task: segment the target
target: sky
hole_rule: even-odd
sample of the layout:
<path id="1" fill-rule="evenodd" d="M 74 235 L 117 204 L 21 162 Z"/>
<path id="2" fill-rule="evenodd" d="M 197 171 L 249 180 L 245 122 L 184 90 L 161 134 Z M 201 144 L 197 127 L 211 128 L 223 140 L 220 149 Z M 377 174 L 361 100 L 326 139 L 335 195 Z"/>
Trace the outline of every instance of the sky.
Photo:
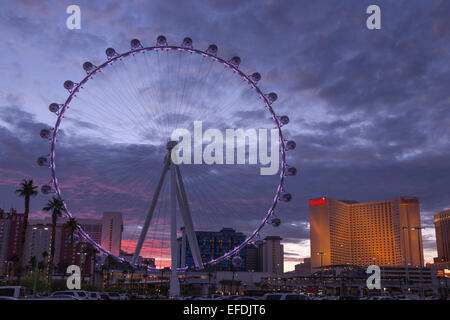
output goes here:
<path id="1" fill-rule="evenodd" d="M 239 69 L 248 74 L 258 71 L 262 76 L 260 87 L 265 92 L 277 92 L 278 99 L 273 106 L 277 115 L 289 115 L 290 123 L 282 128 L 284 136 L 296 142 L 297 148 L 287 153 L 287 163 L 298 168 L 298 174 L 286 180 L 285 189 L 294 196 L 291 202 L 277 205 L 276 215 L 283 221 L 279 228 L 265 229 L 263 235 L 279 235 L 283 238 L 286 272 L 309 255 L 309 218 L 308 199 L 324 196 L 363 202 L 391 199 L 400 196 L 418 196 L 420 201 L 426 261 L 436 256 L 433 214 L 449 208 L 450 151 L 449 100 L 450 84 L 450 3 L 446 1 L 220 1 L 7 1 L 0 4 L 0 73 L 0 207 L 23 209 L 23 202 L 13 192 L 23 178 L 32 178 L 40 185 L 50 182 L 50 171 L 36 165 L 36 158 L 49 153 L 49 143 L 39 137 L 40 129 L 54 127 L 56 117 L 47 110 L 51 102 L 63 103 L 69 94 L 63 87 L 64 80 L 80 81 L 85 75 L 81 66 L 86 60 L 98 65 L 106 60 L 105 49 L 112 46 L 119 52 L 129 51 L 129 41 L 136 37 L 146 46 L 154 46 L 158 35 L 165 35 L 169 44 L 180 45 L 184 37 L 192 37 L 194 47 L 205 50 L 212 42 L 219 47 L 218 56 L 228 60 L 237 55 L 242 59 Z M 238 127 L 271 128 L 270 116 L 257 97 L 234 75 L 223 71 L 223 67 L 189 54 L 182 56 L 167 54 L 136 57 L 113 66 L 89 82 L 75 100 L 62 124 L 56 152 L 58 178 L 64 199 L 76 217 L 99 217 L 103 211 L 123 211 L 125 219 L 124 249 L 132 251 L 162 167 L 165 137 L 173 128 L 199 120 L 205 121 L 207 127 L 221 129 Z M 191 167 L 182 168 L 195 224 L 200 229 L 231 227 L 248 235 L 257 226 L 271 203 L 279 180 L 277 176 L 261 177 L 249 166 Z M 145 254 L 167 253 L 168 199 L 166 195 L 154 216 L 155 226 L 150 228 L 153 238 L 144 245 Z M 368 30 L 366 8 L 373 3 L 381 7 L 381 30 Z M 81 30 L 68 30 L 66 8 L 74 3 L 81 8 Z M 31 201 L 32 217 L 39 217 L 49 197 L 41 194 Z M 169 192 L 166 184 L 162 195 Z"/>

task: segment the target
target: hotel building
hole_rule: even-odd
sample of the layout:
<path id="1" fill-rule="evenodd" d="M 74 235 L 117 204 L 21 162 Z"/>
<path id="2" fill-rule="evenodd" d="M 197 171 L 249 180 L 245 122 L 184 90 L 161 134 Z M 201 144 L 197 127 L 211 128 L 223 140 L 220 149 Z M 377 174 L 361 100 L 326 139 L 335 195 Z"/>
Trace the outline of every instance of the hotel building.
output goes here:
<path id="1" fill-rule="evenodd" d="M 116 255 L 120 254 L 121 243 L 123 227 L 122 214 L 115 212 L 103 212 L 101 219 L 76 219 L 77 221 L 95 242 L 99 243 L 104 248 Z M 41 219 L 42 220 L 32 219 L 29 220 L 26 236 L 25 247 L 25 258 L 24 263 L 28 262 L 31 256 L 35 256 L 40 260 L 43 251 L 49 252 L 50 247 L 51 227 L 51 218 Z M 80 264 L 80 259 L 81 243 L 72 243 L 71 234 L 65 227 L 68 218 L 61 218 L 57 220 L 55 239 L 55 254 L 54 258 L 55 264 Z"/>
<path id="2" fill-rule="evenodd" d="M 284 270 L 284 249 L 281 243 L 282 238 L 278 236 L 267 236 L 264 240 L 263 244 L 259 246 L 260 252 L 260 262 L 262 266 L 262 272 L 276 274 L 283 274 Z"/>
<path id="3" fill-rule="evenodd" d="M 218 258 L 242 243 L 245 239 L 245 234 L 238 232 L 231 228 L 222 228 L 219 232 L 199 231 L 195 232 L 200 251 L 202 261 L 207 262 L 213 259 Z M 182 237 L 178 239 L 178 247 L 180 254 L 180 266 L 187 266 L 191 267 L 194 266 L 194 261 L 184 228 L 182 228 Z M 216 265 L 216 271 L 242 271 L 246 270 L 246 248 L 239 253 L 242 260 L 241 264 L 238 268 L 234 268 L 230 260 L 224 260 Z"/>
<path id="4" fill-rule="evenodd" d="M 364 266 L 373 264 L 383 266 L 398 266 L 402 265 L 423 266 L 423 250 L 420 215 L 419 201 L 417 197 L 401 197 L 390 200 L 361 203 L 356 201 L 338 200 L 324 197 L 316 199 L 311 199 L 309 203 L 310 211 L 310 231 L 311 267 L 313 272 L 322 266 L 331 265 L 348 264 Z"/>
<path id="5" fill-rule="evenodd" d="M 14 255 L 21 256 L 22 252 L 22 247 L 21 238 L 24 213 L 18 213 L 12 208 L 9 213 L 5 211 L 0 208 L 0 274 L 5 273 L 8 268 L 8 264 L 12 264 L 8 260 Z"/>
<path id="6" fill-rule="evenodd" d="M 438 257 L 434 259 L 437 266 L 442 264 L 443 265 L 450 265 L 450 209 L 443 211 L 438 213 L 434 215 L 434 220 L 436 236 L 436 240 Z"/>

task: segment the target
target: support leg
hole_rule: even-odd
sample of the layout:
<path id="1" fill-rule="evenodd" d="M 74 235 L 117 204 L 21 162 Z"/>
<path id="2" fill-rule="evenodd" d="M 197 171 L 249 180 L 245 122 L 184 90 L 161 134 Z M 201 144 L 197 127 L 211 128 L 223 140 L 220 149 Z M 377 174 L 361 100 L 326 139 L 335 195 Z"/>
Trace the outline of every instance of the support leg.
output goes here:
<path id="1" fill-rule="evenodd" d="M 196 268 L 203 269 L 203 263 L 201 257 L 197 239 L 194 229 L 192 219 L 190 212 L 186 194 L 179 167 L 175 165 L 178 181 L 179 191 L 177 187 L 177 194 L 180 208 L 188 241 Z"/>
<path id="2" fill-rule="evenodd" d="M 166 174 L 169 168 L 169 161 L 166 161 L 159 181 L 153 197 L 151 205 L 146 217 L 140 237 L 138 241 L 132 261 L 132 265 L 134 266 L 142 248 L 144 241 L 146 237 L 151 220 L 162 188 Z"/>
<path id="3" fill-rule="evenodd" d="M 175 297 L 180 295 L 180 288 L 179 281 L 177 275 L 178 260 L 177 243 L 177 234 L 176 211 L 176 189 L 177 191 L 175 166 L 173 164 L 170 169 L 171 173 L 170 186 L 170 198 L 171 206 L 170 204 L 171 214 L 171 267 L 170 290 L 170 296 Z"/>

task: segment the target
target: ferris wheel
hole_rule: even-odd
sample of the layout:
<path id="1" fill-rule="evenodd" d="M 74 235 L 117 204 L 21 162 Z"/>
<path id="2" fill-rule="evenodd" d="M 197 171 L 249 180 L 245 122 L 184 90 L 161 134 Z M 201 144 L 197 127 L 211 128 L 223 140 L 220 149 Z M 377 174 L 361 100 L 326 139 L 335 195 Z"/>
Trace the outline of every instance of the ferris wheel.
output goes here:
<path id="1" fill-rule="evenodd" d="M 50 154 L 38 158 L 38 165 L 50 167 L 51 181 L 40 188 L 43 194 L 54 194 L 62 201 L 67 218 L 95 212 L 103 198 L 109 200 L 102 205 L 124 212 L 127 229 L 123 237 L 134 251 L 132 264 L 136 264 L 136 259 L 145 249 L 154 254 L 158 250 L 167 256 L 170 250 L 171 282 L 171 295 L 179 295 L 179 286 L 176 271 L 188 268 L 180 262 L 177 241 L 179 227 L 183 227 L 193 260 L 193 268 L 199 270 L 226 262 L 238 267 L 242 262 L 242 250 L 249 244 L 261 241 L 260 236 L 265 226 L 280 227 L 278 203 L 291 201 L 292 195 L 285 190 L 285 177 L 297 175 L 297 168 L 287 165 L 287 152 L 296 148 L 295 141 L 284 139 L 282 127 L 289 123 L 289 117 L 275 114 L 274 104 L 278 97 L 274 92 L 263 92 L 259 85 L 262 76 L 256 72 L 248 74 L 240 69 L 241 60 L 237 55 L 228 60 L 218 57 L 218 47 L 212 43 L 206 50 L 195 49 L 191 38 L 185 38 L 180 45 L 169 45 L 164 36 L 158 36 L 154 46 L 145 47 L 138 39 L 131 40 L 131 49 L 121 54 L 112 48 L 106 49 L 106 61 L 98 65 L 88 62 L 81 64 L 86 75 L 78 82 L 66 80 L 63 87 L 68 91 L 68 98 L 63 103 L 51 103 L 49 109 L 56 117 L 55 126 L 41 130 L 40 136 L 50 141 Z M 205 128 L 224 131 L 228 128 L 266 128 L 277 132 L 277 175 L 262 176 L 257 173 L 261 166 L 247 160 L 238 164 L 228 163 L 212 163 L 179 164 L 174 161 L 173 152 L 179 142 L 171 138 L 173 131 L 182 127 L 192 132 L 200 121 Z M 205 257 L 205 253 L 200 251 L 195 231 L 234 222 L 236 230 L 241 227 L 250 231 L 244 241 L 221 246 L 220 251 Z M 81 239 L 94 247 L 102 254 L 111 255 L 121 262 L 125 259 L 114 255 L 91 237 L 79 224 L 76 232 Z M 203 142 L 192 142 L 193 149 L 201 147 Z M 182 216 L 177 220 L 177 212 Z"/>

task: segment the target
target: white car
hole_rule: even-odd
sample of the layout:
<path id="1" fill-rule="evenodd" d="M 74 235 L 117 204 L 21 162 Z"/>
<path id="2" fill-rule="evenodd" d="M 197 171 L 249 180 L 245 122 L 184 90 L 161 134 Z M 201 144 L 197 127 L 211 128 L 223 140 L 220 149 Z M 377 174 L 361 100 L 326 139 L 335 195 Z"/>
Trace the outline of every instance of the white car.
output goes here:
<path id="1" fill-rule="evenodd" d="M 108 292 L 108 294 L 110 298 L 110 300 L 121 300 L 120 294 L 116 292 Z"/>
<path id="2" fill-rule="evenodd" d="M 311 298 L 306 295 L 302 294 L 294 293 L 266 293 L 262 298 L 262 300 L 311 300 Z"/>
<path id="3" fill-rule="evenodd" d="M 120 300 L 129 300 L 129 298 L 127 294 L 121 293 L 118 295 L 120 296 Z"/>
<path id="4" fill-rule="evenodd" d="M 90 292 L 88 293 L 89 297 L 89 300 L 102 300 L 102 299 L 99 292 Z"/>
<path id="5" fill-rule="evenodd" d="M 72 295 L 65 295 L 61 294 L 61 295 L 50 296 L 45 298 L 37 299 L 40 300 L 85 300 Z"/>
<path id="6" fill-rule="evenodd" d="M 54 297 L 63 295 L 68 296 L 72 296 L 80 300 L 89 300 L 89 293 L 88 291 L 80 290 L 66 290 L 62 291 L 57 291 L 53 293 L 52 294 L 50 297 Z"/>
<path id="7" fill-rule="evenodd" d="M 25 294 L 25 288 L 22 286 L 0 286 L 0 296 L 3 297 L 11 297 L 17 299 L 23 298 L 26 297 Z"/>

